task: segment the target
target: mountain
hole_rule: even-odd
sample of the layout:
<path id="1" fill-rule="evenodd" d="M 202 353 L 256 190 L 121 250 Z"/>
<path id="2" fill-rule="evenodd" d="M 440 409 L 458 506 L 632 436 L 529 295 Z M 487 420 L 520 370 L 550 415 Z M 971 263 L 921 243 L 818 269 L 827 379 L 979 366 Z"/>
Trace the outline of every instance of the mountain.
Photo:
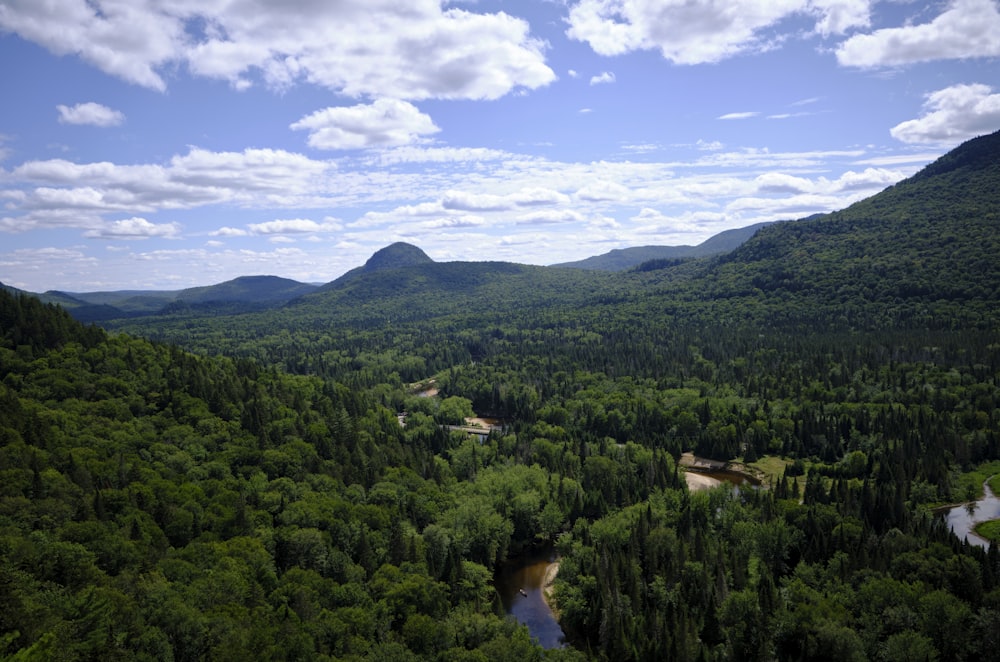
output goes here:
<path id="1" fill-rule="evenodd" d="M 317 289 L 317 286 L 275 276 L 258 275 L 241 277 L 214 285 L 172 291 L 166 290 L 130 290 L 69 293 L 57 291 L 50 291 L 38 296 L 44 301 L 61 305 L 68 309 L 76 319 L 86 322 L 97 322 L 114 319 L 150 315 L 187 309 L 193 306 L 208 310 L 223 308 L 230 312 L 234 312 L 278 306 Z"/>
<path id="2" fill-rule="evenodd" d="M 180 291 L 176 296 L 177 300 L 193 304 L 219 302 L 240 302 L 262 304 L 274 304 L 286 302 L 315 290 L 316 286 L 302 283 L 294 280 L 273 276 L 260 275 L 239 277 L 235 279 L 211 286 L 191 288 Z"/>
<path id="3" fill-rule="evenodd" d="M 320 291 L 325 291 L 341 287 L 345 284 L 352 282 L 364 275 L 423 265 L 431 265 L 436 264 L 424 251 L 414 245 L 403 242 L 396 242 L 377 251 L 362 266 L 352 269 L 333 281 L 320 287 Z"/>
<path id="4" fill-rule="evenodd" d="M 796 301 L 839 311 L 846 319 L 864 308 L 866 316 L 881 309 L 879 324 L 894 324 L 899 321 L 956 324 L 951 314 L 993 319 L 1000 296 L 1000 132 L 966 142 L 914 175 L 871 197 L 839 211 L 806 221 L 770 224 L 732 252 L 717 258 L 717 265 L 703 275 L 697 283 L 700 299 L 762 298 L 789 307 Z"/>
<path id="5" fill-rule="evenodd" d="M 376 253 L 366 264 L 275 311 L 240 319 L 239 324 L 252 325 L 260 343 L 274 343 L 276 353 L 285 339 L 259 337 L 260 329 L 341 329 L 342 334 L 406 324 L 480 330 L 485 323 L 537 327 L 584 324 L 586 320 L 616 320 L 624 329 L 655 320 L 660 324 L 747 325 L 881 329 L 906 325 L 919 328 L 953 324 L 990 325 L 1000 314 L 1000 211 L 1000 133 L 963 144 L 913 177 L 839 212 L 762 227 L 734 250 L 711 257 L 658 264 L 631 273 L 537 266 L 495 262 L 435 262 L 414 246 L 396 243 Z M 183 344 L 199 311 L 175 311 L 172 320 L 156 315 L 115 327 Z"/>
<path id="6" fill-rule="evenodd" d="M 396 242 L 376 252 L 361 268 L 363 272 L 370 272 L 388 269 L 400 268 L 435 263 L 420 248 L 404 242 Z"/>
<path id="7" fill-rule="evenodd" d="M 555 264 L 551 266 L 606 271 L 624 271 L 646 262 L 657 260 L 673 260 L 694 257 L 703 257 L 731 251 L 746 241 L 759 229 L 769 223 L 760 223 L 745 227 L 724 231 L 695 246 L 684 245 L 674 246 L 646 246 L 615 249 L 607 253 L 577 261 Z"/>

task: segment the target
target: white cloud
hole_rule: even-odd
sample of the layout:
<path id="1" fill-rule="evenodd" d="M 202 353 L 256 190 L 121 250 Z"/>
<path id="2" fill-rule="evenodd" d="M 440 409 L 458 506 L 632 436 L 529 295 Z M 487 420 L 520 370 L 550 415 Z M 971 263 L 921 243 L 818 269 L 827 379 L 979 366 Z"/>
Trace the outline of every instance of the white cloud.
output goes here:
<path id="1" fill-rule="evenodd" d="M 226 226 L 214 231 L 210 232 L 210 236 L 233 237 L 240 237 L 247 236 L 249 232 L 243 229 Z"/>
<path id="2" fill-rule="evenodd" d="M 61 104 L 57 106 L 59 113 L 59 122 L 64 124 L 89 125 L 100 127 L 110 127 L 122 124 L 125 120 L 124 113 L 94 102 L 79 103 L 71 107 Z"/>
<path id="3" fill-rule="evenodd" d="M 248 149 L 241 152 L 213 152 L 192 147 L 187 154 L 173 157 L 167 164 L 123 165 L 106 162 L 80 164 L 61 159 L 25 162 L 4 175 L 7 182 L 19 187 L 8 208 L 29 212 L 77 211 L 79 221 L 47 220 L 39 215 L 32 217 L 31 227 L 81 227 L 92 229 L 96 226 L 83 212 L 98 214 L 109 212 L 148 214 L 167 209 L 187 209 L 206 205 L 223 204 L 260 208 L 295 207 L 328 205 L 333 185 L 330 179 L 337 170 L 332 162 L 315 160 L 282 150 Z"/>
<path id="4" fill-rule="evenodd" d="M 335 219 L 326 219 L 322 224 L 310 219 L 279 219 L 266 222 L 251 224 L 247 226 L 251 234 L 266 235 L 279 235 L 313 233 L 334 232 L 343 228 Z"/>
<path id="5" fill-rule="evenodd" d="M 345 107 L 331 107 L 313 113 L 290 125 L 291 130 L 309 130 L 308 144 L 315 148 L 333 150 L 399 146 L 417 142 L 424 136 L 435 133 L 440 130 L 427 115 L 408 102 L 391 99 L 378 99 L 372 103 Z"/>
<path id="6" fill-rule="evenodd" d="M 472 214 L 463 214 L 454 216 L 444 217 L 424 221 L 408 226 L 410 229 L 419 230 L 434 230 L 455 229 L 481 227 L 487 225 L 487 221 L 483 216 Z"/>
<path id="7" fill-rule="evenodd" d="M 590 82 L 591 86 L 603 84 L 607 84 L 614 83 L 616 80 L 615 74 L 612 72 L 606 72 L 591 77 Z"/>
<path id="8" fill-rule="evenodd" d="M 569 203 L 570 197 L 558 191 L 546 188 L 532 187 L 523 189 L 509 196 L 512 202 L 519 206 L 538 206 L 562 204 Z"/>
<path id="9" fill-rule="evenodd" d="M 617 182 L 604 180 L 599 180 L 580 188 L 575 194 L 578 199 L 588 202 L 594 202 L 621 201 L 629 198 L 629 189 Z"/>
<path id="10" fill-rule="evenodd" d="M 74 0 L 41 3 L 35 0 L 7 0 L 0 10 L 0 29 L 13 32 L 60 55 L 77 55 L 108 74 L 160 91 L 167 89 L 162 72 L 183 64 L 196 75 L 225 80 L 242 90 L 261 79 L 277 89 L 306 81 L 354 97 L 495 99 L 518 89 L 543 87 L 556 78 L 544 61 L 545 42 L 530 36 L 528 22 L 504 13 L 477 13 L 453 7 L 445 9 L 436 0 L 344 0 L 337 2 L 286 0 L 279 3 L 254 0 L 208 1 L 144 0 L 139 2 Z"/>
<path id="11" fill-rule="evenodd" d="M 843 42 L 835 52 L 840 65 L 856 67 L 874 67 L 904 65 L 933 60 L 1000 56 L 1000 12 L 994 0 L 954 0 L 946 10 L 929 23 L 877 30 L 873 33 L 855 35 Z"/>
<path id="12" fill-rule="evenodd" d="M 570 8 L 567 36 L 588 43 L 596 53 L 607 56 L 619 55 L 638 50 L 659 50 L 663 57 L 676 64 L 694 64 L 718 62 L 741 53 L 769 50 L 786 35 L 768 34 L 782 21 L 795 15 L 804 15 L 816 18 L 815 31 L 823 35 L 842 34 L 847 30 L 869 25 L 869 2 L 865 0 L 744 0 L 740 2 L 692 2 L 685 0 L 580 0 Z"/>
<path id="13" fill-rule="evenodd" d="M 723 120 L 739 120 L 752 118 L 757 116 L 761 113 L 754 111 L 749 111 L 747 112 L 738 112 L 728 113 L 720 116 L 716 119 Z"/>
<path id="14" fill-rule="evenodd" d="M 517 216 L 516 223 L 520 225 L 526 224 L 535 225 L 557 224 L 577 222 L 582 221 L 584 217 L 577 211 L 569 209 L 553 209 L 533 212 Z"/>
<path id="15" fill-rule="evenodd" d="M 515 157 L 511 153 L 500 150 L 484 148 L 426 147 L 408 146 L 379 151 L 371 161 L 376 164 L 385 166 L 407 163 L 468 163 L 484 161 L 495 161 Z"/>
<path id="16" fill-rule="evenodd" d="M 871 0 L 812 0 L 810 4 L 812 12 L 819 15 L 816 25 L 816 31 L 825 37 L 834 34 L 841 35 L 854 28 L 864 28 L 870 26 Z"/>
<path id="17" fill-rule="evenodd" d="M 183 19 L 177 14 L 165 12 L 157 2 L 102 2 L 99 6 L 86 0 L 68 0 L 60 2 L 38 2 L 34 0 L 8 0 L 0 9 L 0 28 L 39 44 L 58 55 L 76 55 L 107 73 L 132 83 L 162 91 L 167 86 L 156 69 L 180 58 L 185 40 Z"/>
<path id="18" fill-rule="evenodd" d="M 90 238 L 121 240 L 134 240 L 154 238 L 173 238 L 180 232 L 180 226 L 176 223 L 170 223 L 154 224 L 141 217 L 134 217 L 128 219 L 113 221 L 102 226 L 85 232 L 84 236 Z"/>
<path id="19" fill-rule="evenodd" d="M 905 143 L 937 143 L 950 145 L 1000 129 L 1000 94 L 994 94 L 992 88 L 983 84 L 963 84 L 949 87 L 928 94 L 924 104 L 925 114 L 919 118 L 903 122 L 890 129 L 890 135 Z"/>
<path id="20" fill-rule="evenodd" d="M 511 209 L 514 205 L 507 197 L 494 194 L 476 194 L 460 191 L 448 191 L 441 200 L 441 204 L 444 209 L 464 211 L 499 211 Z"/>

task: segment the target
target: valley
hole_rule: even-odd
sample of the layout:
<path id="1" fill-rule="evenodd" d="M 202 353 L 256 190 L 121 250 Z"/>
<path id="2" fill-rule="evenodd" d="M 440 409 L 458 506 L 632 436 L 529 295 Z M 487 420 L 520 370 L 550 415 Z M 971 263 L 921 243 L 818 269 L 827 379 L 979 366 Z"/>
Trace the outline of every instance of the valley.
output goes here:
<path id="1" fill-rule="evenodd" d="M 168 300 L 138 293 L 70 294 L 77 303 L 0 290 L 0 632 L 0 655 L 12 659 L 606 660 L 1000 660 L 1000 549 L 954 535 L 936 508 L 978 498 L 1000 455 L 1000 133 L 967 142 L 911 178 L 837 213 L 759 227 L 728 250 L 708 255 L 655 258 L 617 270 L 486 262 L 434 262 L 413 244 L 391 244 L 336 281 L 309 286 L 267 278 L 226 283 Z M 559 565 L 548 595 L 563 636 L 543 640 L 507 614 L 519 599 L 504 582 L 504 570 L 537 553 Z M 760 488 L 738 490 L 694 479 L 695 458 L 760 471 Z M 475 435 L 465 428 L 477 418 L 504 421 Z"/>

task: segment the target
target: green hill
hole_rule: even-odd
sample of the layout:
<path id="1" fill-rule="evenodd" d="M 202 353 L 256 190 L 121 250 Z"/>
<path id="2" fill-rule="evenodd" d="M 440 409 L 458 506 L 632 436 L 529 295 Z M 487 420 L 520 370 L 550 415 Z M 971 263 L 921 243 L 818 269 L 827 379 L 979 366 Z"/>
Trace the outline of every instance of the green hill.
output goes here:
<path id="1" fill-rule="evenodd" d="M 577 261 L 555 264 L 551 266 L 607 271 L 624 271 L 638 266 L 646 262 L 710 256 L 731 251 L 751 237 L 755 232 L 769 223 L 760 223 L 745 227 L 724 231 L 695 246 L 682 245 L 676 246 L 647 246 L 616 249 L 604 254 Z"/>

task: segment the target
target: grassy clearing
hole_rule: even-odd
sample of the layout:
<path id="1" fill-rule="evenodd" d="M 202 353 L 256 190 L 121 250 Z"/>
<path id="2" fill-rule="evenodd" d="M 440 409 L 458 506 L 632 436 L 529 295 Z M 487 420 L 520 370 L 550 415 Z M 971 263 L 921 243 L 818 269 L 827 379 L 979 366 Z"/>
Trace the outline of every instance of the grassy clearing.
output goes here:
<path id="1" fill-rule="evenodd" d="M 767 485 L 772 483 L 777 484 L 781 479 L 785 472 L 785 468 L 793 463 L 793 460 L 776 456 L 767 455 L 747 465 L 763 475 L 763 484 Z M 802 475 L 795 478 L 798 485 L 800 494 L 804 491 L 806 476 Z M 806 461 L 806 473 L 808 473 L 809 463 Z"/>
<path id="2" fill-rule="evenodd" d="M 980 523 L 974 527 L 974 531 L 980 536 L 994 543 L 1000 543 L 1000 520 L 994 520 L 986 522 Z"/>
<path id="3" fill-rule="evenodd" d="M 980 465 L 971 471 L 957 476 L 953 484 L 952 494 L 954 501 L 961 502 L 974 500 L 983 496 L 982 484 L 992 477 L 989 485 L 996 494 L 1000 488 L 1000 460 L 994 460 Z"/>

